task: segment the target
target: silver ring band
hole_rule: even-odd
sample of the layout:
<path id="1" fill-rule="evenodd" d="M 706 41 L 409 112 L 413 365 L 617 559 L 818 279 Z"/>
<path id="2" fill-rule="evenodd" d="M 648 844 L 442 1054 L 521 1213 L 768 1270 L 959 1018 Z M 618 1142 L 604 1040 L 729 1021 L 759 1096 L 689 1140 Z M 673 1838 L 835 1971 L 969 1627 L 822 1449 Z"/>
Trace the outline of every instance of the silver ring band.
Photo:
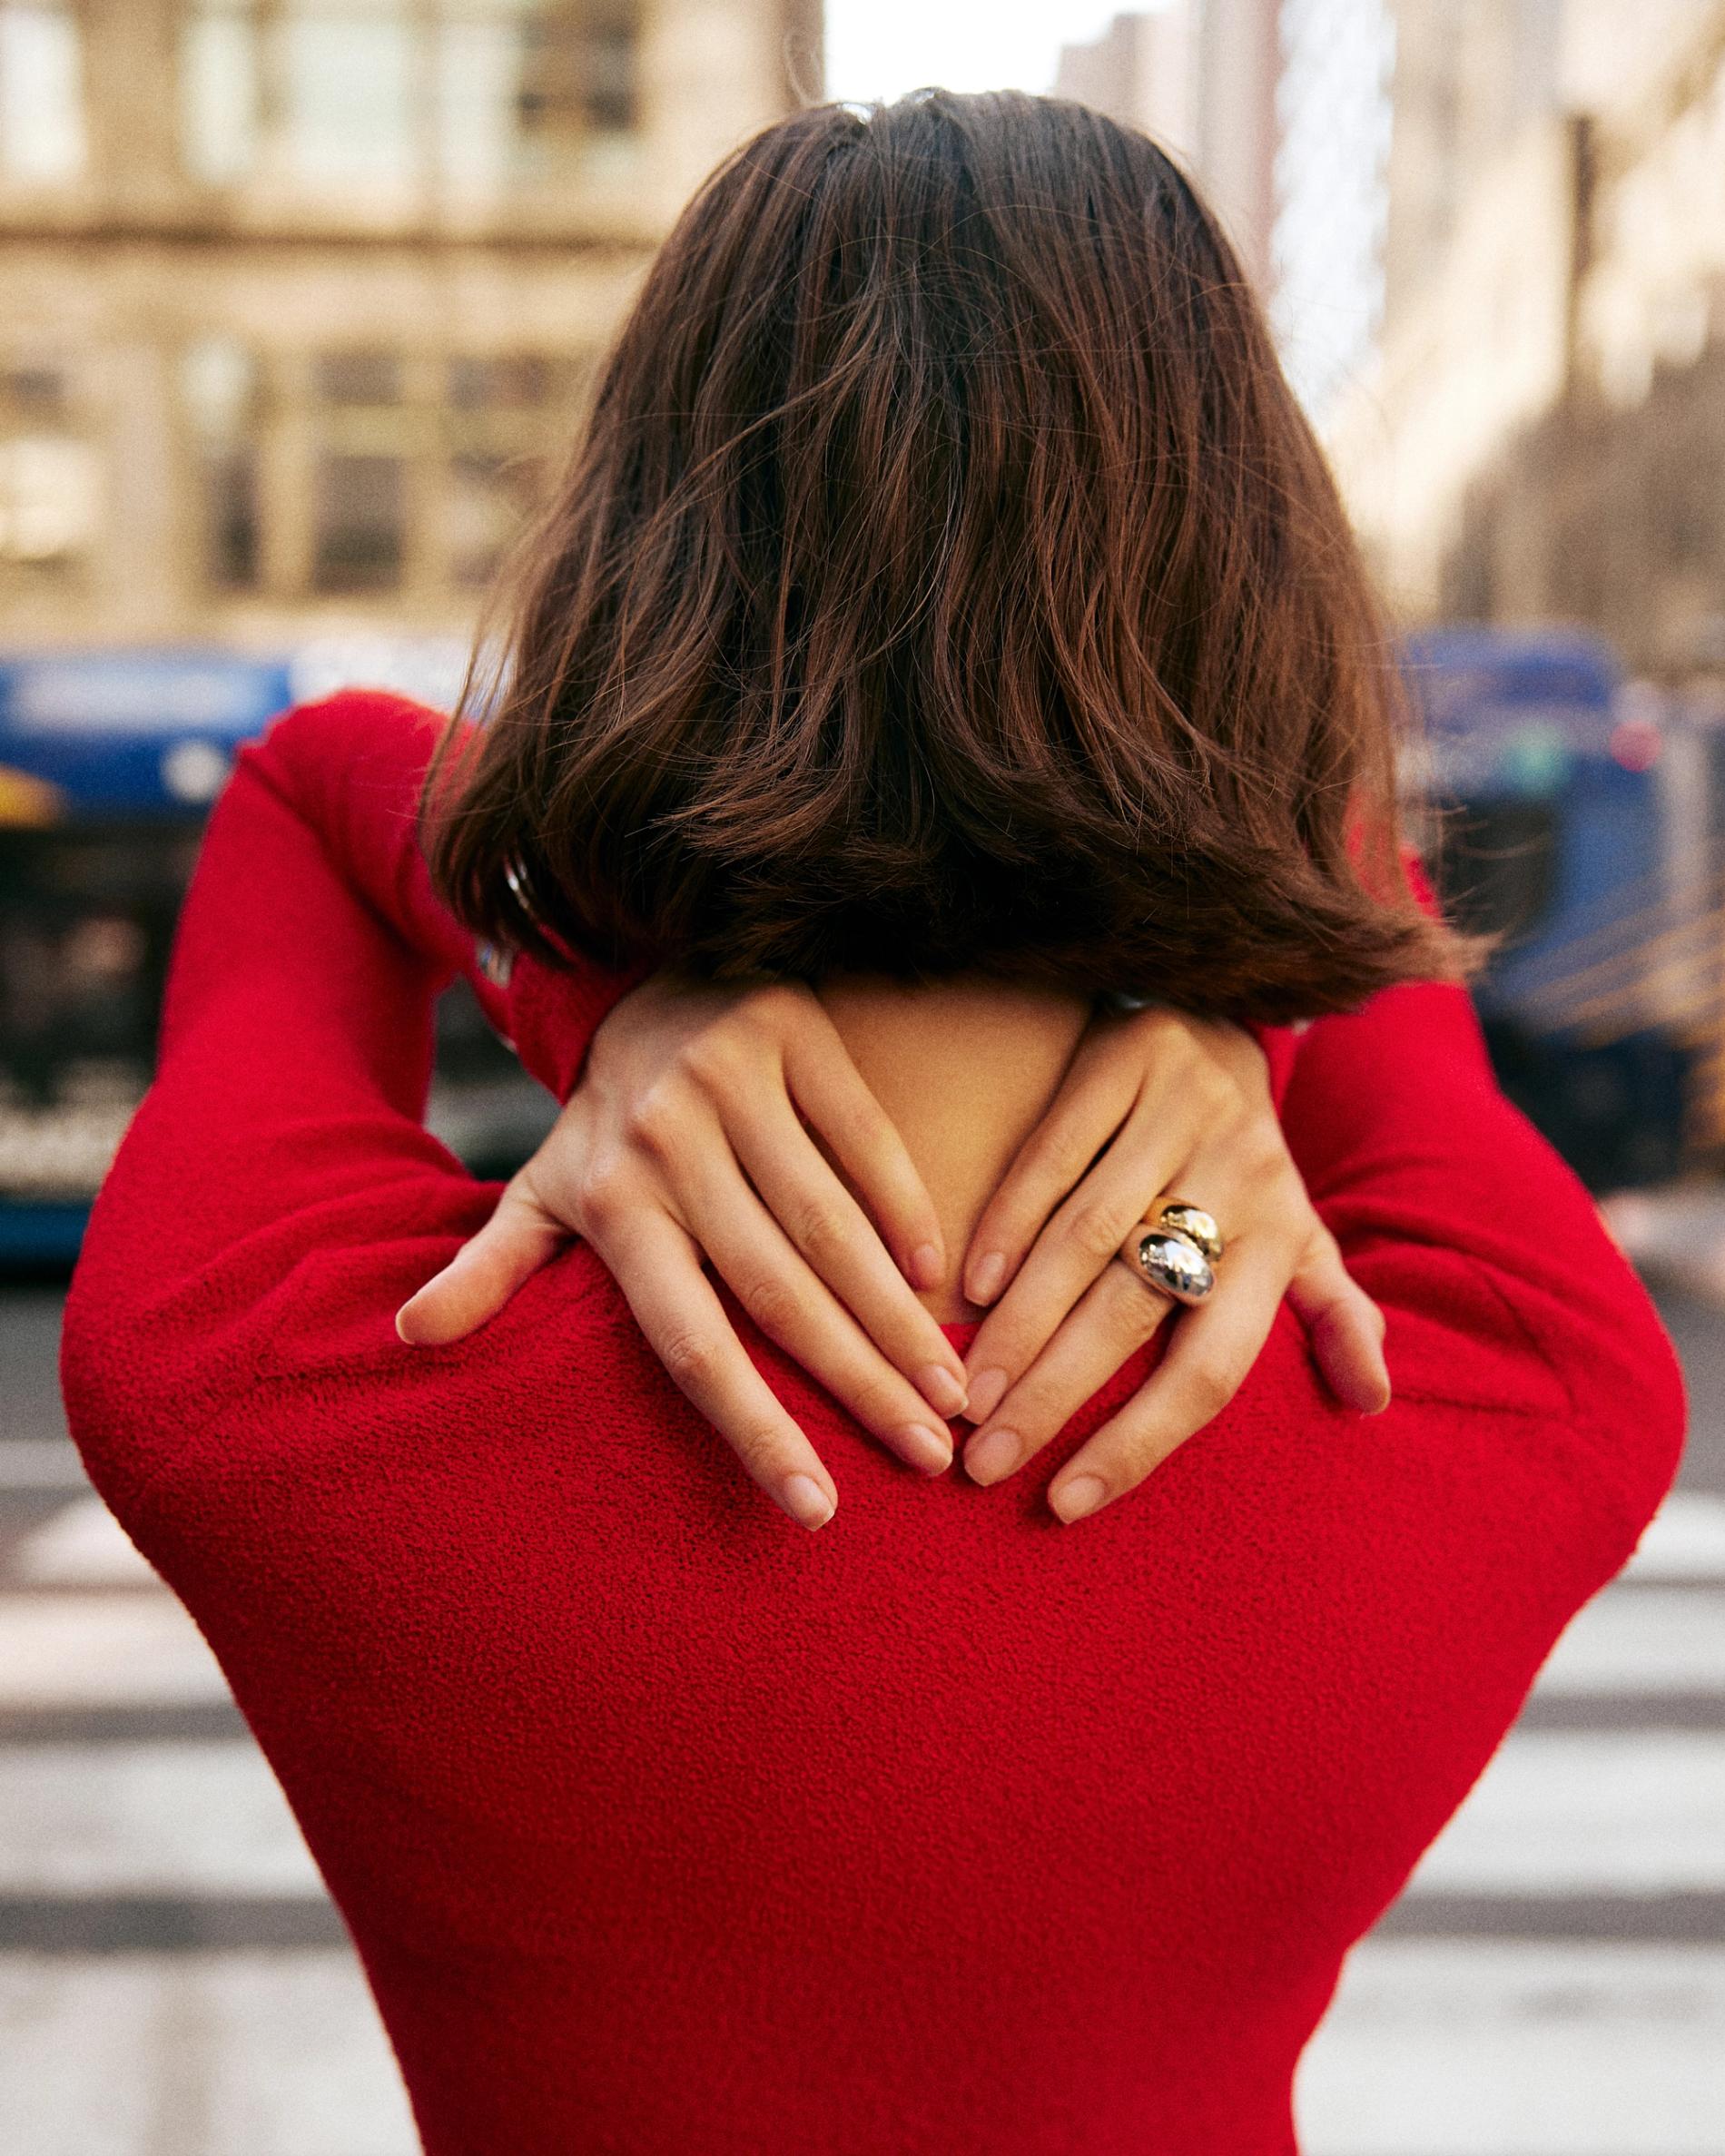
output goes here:
<path id="1" fill-rule="evenodd" d="M 1204 1302 L 1214 1290 L 1217 1274 L 1210 1259 L 1194 1240 L 1179 1231 L 1166 1227 L 1154 1227 L 1144 1233 L 1134 1232 L 1133 1259 L 1140 1275 L 1153 1288 L 1188 1307 Z"/>

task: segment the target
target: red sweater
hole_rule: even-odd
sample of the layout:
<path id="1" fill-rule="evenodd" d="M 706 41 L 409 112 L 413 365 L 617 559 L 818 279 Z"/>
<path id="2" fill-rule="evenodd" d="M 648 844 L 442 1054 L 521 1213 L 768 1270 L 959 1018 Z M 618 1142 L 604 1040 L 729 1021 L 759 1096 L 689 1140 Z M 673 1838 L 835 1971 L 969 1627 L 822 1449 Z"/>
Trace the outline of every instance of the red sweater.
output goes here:
<path id="1" fill-rule="evenodd" d="M 832 1464 L 843 1498 L 834 1523 L 811 1538 L 768 1505 L 663 1374 L 592 1253 L 576 1246 L 468 1342 L 410 1353 L 393 1335 L 392 1311 L 483 1219 L 492 1200 L 420 1127 L 434 994 L 470 950 L 431 896 L 411 835 L 427 716 L 388 698 L 350 695 L 291 714 L 242 765 L 215 814 L 181 930 L 159 1076 L 98 1204 L 67 1313 L 64 1379 L 73 1428 L 98 1488 L 208 1634 L 351 1929 L 436 2156 L 1265 2156 L 1291 2150 L 1290 2078 L 1349 1947 L 1385 1907 L 1504 1736 L 1558 1631 L 1625 1560 L 1673 1474 L 1684 1412 L 1680 1372 L 1651 1306 L 1574 1177 L 1495 1089 L 1465 995 L 1446 986 L 1398 987 L 1304 1035 L 1282 1108 L 1293 1151 L 1356 1277 L 1385 1307 L 1395 1404 L 1366 1419 L 1333 1403 L 1286 1311 L 1244 1390 L 1134 1497 L 1070 1530 L 1044 1509 L 1050 1475 L 1155 1358 L 1141 1354 L 1031 1468 L 994 1491 L 904 1471 L 745 1324 L 751 1350 Z M 501 1019 L 539 1075 L 563 1087 L 617 982 L 521 965 Z"/>

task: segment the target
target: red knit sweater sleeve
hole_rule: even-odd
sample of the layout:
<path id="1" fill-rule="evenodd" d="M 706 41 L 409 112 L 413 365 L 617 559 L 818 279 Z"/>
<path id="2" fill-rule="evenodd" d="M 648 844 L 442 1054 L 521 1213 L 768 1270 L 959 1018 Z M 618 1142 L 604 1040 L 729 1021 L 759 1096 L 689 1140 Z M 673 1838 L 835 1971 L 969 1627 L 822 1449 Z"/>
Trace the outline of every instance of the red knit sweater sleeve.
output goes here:
<path id="1" fill-rule="evenodd" d="M 526 955 L 516 958 L 505 989 L 480 968 L 478 947 L 435 895 L 418 837 L 418 802 L 434 746 L 447 722 L 439 714 L 386 692 L 350 691 L 298 708 L 278 723 L 250 756 L 253 768 L 316 833 L 334 869 L 416 952 L 468 979 L 491 1022 L 516 1045 L 526 1068 L 561 1100 L 573 1089 L 592 1033 L 610 1006 L 642 977 L 639 972 L 614 971 L 591 960 L 557 969 Z"/>
<path id="2" fill-rule="evenodd" d="M 99 1202 L 72 1304 L 66 1379 L 76 1413 L 85 1374 L 125 1370 L 163 1406 L 159 1442 L 171 1444 L 199 1402 L 242 1385 L 259 1344 L 293 1319 L 296 1295 L 336 1253 L 365 1245 L 403 1294 L 438 1267 L 495 1202 L 422 1127 L 436 993 L 464 970 L 537 1077 L 566 1094 L 599 1018 L 629 982 L 596 968 L 566 973 L 519 960 L 506 998 L 479 977 L 471 942 L 433 895 L 415 835 L 414 809 L 437 720 L 399 698 L 349 694 L 295 712 L 245 753 L 213 819 L 182 924 L 165 1017 L 160 1072 Z M 1576 1178 L 1496 1088 L 1468 998 L 1459 989 L 1422 983 L 1381 993 L 1358 1015 L 1317 1020 L 1277 1071 L 1290 1147 L 1355 1275 L 1389 1313 L 1387 1354 L 1398 1399 L 1567 1419 L 1612 1499 L 1631 1542 L 1673 1470 L 1684 1411 L 1679 1368 L 1651 1306 Z M 128 1473 L 150 1469 L 134 1416 Z M 84 1432 L 103 1419 L 93 1394 Z"/>

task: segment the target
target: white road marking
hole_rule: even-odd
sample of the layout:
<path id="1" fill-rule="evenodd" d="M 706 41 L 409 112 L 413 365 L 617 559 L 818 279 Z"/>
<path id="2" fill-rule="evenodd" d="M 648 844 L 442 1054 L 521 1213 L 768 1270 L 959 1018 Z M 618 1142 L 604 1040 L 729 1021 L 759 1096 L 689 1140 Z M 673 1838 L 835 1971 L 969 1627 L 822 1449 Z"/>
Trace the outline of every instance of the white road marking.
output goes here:
<path id="1" fill-rule="evenodd" d="M 1711 1947 L 1388 1940 L 1365 1942 L 1350 1956 L 1335 2004 L 1303 2060 L 1296 2089 L 1303 2156 L 1719 2156 L 1725 2144 L 1725 1949 Z"/>
<path id="2" fill-rule="evenodd" d="M 1609 1589 L 1582 1610 L 1567 1629 L 1541 1672 L 1536 1689 L 1548 1695 L 1725 1693 L 1725 1596 L 1708 1589 L 1652 1587 L 1630 1590 Z"/>
<path id="3" fill-rule="evenodd" d="M 1636 1551 L 1622 1577 L 1630 1580 L 1725 1580 L 1725 1497 L 1707 1493 L 1678 1491 L 1670 1495 L 1645 1531 Z"/>
<path id="4" fill-rule="evenodd" d="M 70 1502 L 24 1540 L 13 1560 L 14 1575 L 24 1583 L 49 1586 L 159 1586 L 157 1576 L 100 1498 L 91 1495 Z"/>
<path id="5" fill-rule="evenodd" d="M 1586 1734 L 1530 1732 L 1513 1738 L 1416 1871 L 1410 1892 L 1532 1896 L 1645 1895 L 1725 1889 L 1725 1737 L 1683 1732 Z M 259 1755 L 241 1739 L 163 1745 L 47 1743 L 0 1752 L 0 1892 L 223 1891 L 243 1895 L 317 1890 L 314 1875 L 276 1784 Z"/>
<path id="6" fill-rule="evenodd" d="M 278 1785 L 256 1748 L 241 1739 L 162 1746 L 133 1745 L 94 1747 L 55 1742 L 0 1752 L 0 1894 L 211 1894 L 321 1896 L 323 1889 Z"/>
<path id="7" fill-rule="evenodd" d="M 228 1688 L 215 1659 L 182 1606 L 163 1590 L 131 1594 L 73 1595 L 0 1594 L 0 1708 L 133 1707 L 204 1703 L 228 1698 Z"/>
<path id="8" fill-rule="evenodd" d="M 1725 1735 L 1682 1731 L 1527 1731 L 1512 1736 L 1414 1874 L 1409 1891 L 1533 1895 L 1681 1893 L 1725 1890 Z"/>
<path id="9" fill-rule="evenodd" d="M 397 2073 L 356 1963 L 343 1952 L 117 1956 L 91 1960 L 0 1954 L 0 2147 L 34 2156 L 135 2156 L 164 2149 L 178 2156 L 410 2156 L 419 2147 Z"/>

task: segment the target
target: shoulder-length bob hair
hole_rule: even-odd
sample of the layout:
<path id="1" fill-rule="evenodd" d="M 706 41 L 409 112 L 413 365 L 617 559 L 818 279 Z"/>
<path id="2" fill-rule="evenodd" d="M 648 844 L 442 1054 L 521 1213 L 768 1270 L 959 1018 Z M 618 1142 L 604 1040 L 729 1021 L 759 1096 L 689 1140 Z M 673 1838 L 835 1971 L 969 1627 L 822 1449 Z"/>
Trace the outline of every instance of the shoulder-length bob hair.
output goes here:
<path id="1" fill-rule="evenodd" d="M 1153 996 L 1192 1011 L 1274 1021 L 1351 1007 L 1393 980 L 1465 971 L 1472 947 L 1420 909 L 1400 870 L 1395 746 L 1404 717 L 1391 647 L 1336 492 L 1235 253 L 1188 179 L 1152 141 L 1072 102 L 926 91 L 883 107 L 814 106 L 757 134 L 705 183 L 658 253 L 598 383 L 589 419 L 557 498 L 521 555 L 502 680 L 482 724 L 448 737 L 426 795 L 426 844 L 439 886 L 469 927 L 505 944 L 737 978 L 991 973 Z"/>

